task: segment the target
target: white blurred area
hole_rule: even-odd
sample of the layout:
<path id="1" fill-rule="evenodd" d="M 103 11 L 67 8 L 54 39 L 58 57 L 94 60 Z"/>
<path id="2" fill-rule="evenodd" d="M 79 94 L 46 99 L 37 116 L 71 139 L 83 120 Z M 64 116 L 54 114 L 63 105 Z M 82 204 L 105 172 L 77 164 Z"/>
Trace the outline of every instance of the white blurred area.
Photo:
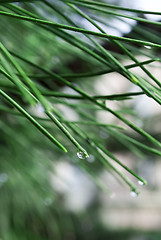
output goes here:
<path id="1" fill-rule="evenodd" d="M 65 205 L 68 210 L 76 212 L 80 212 L 85 210 L 89 205 L 93 199 L 94 196 L 96 191 L 96 187 L 92 180 L 78 168 L 75 166 L 63 160 L 55 166 L 54 167 L 55 170 L 53 176 L 52 174 L 51 179 L 54 189 L 60 194 L 65 194 Z"/>
<path id="2" fill-rule="evenodd" d="M 118 1 L 112 0 L 106 0 L 107 3 L 116 4 L 118 4 L 119 1 L 119 5 L 124 6 L 122 7 L 137 9 L 148 11 L 159 12 L 161 12 L 161 6 L 160 1 L 156 0 L 135 0 L 131 1 L 123 0 Z M 147 14 L 146 16 L 149 20 L 150 19 L 154 21 L 158 21 L 161 20 L 161 15 L 151 15 Z"/>

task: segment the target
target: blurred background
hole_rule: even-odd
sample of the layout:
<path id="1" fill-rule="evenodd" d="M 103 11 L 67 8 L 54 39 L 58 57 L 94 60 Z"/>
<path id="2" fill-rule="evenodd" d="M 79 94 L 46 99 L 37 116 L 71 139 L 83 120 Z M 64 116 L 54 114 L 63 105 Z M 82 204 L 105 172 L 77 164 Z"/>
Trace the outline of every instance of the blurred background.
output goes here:
<path id="1" fill-rule="evenodd" d="M 69 153 L 63 153 L 47 139 L 25 118 L 16 114 L 7 102 L 1 97 L 0 113 L 1 117 L 0 140 L 1 145 L 0 152 L 0 240 L 32 239 L 49 240 L 57 239 L 72 240 L 96 239 L 161 240 L 161 166 L 160 157 L 133 145 L 128 138 L 122 140 L 121 135 L 117 135 L 118 130 L 113 128 L 105 128 L 106 124 L 113 124 L 125 127 L 123 123 L 110 113 L 88 104 L 86 100 L 68 98 L 70 94 L 77 94 L 74 90 L 31 65 L 27 65 L 19 57 L 17 61 L 31 79 L 36 82 L 42 91 L 53 91 L 68 95 L 66 99 L 55 96 L 49 96 L 49 101 L 53 104 L 61 119 L 69 122 L 82 121 L 84 116 L 89 120 L 95 119 L 103 125 L 99 126 L 90 124 L 82 125 L 76 125 L 83 129 L 86 141 L 82 141 L 78 130 L 75 134 L 89 154 L 89 158 L 81 159 L 72 145 L 60 131 L 47 120 L 42 105 L 31 106 L 16 92 L 11 83 L 7 82 L 6 76 L 2 75 L 0 82 L 0 87 L 5 90 L 21 105 L 30 113 L 38 117 L 41 123 L 57 137 L 59 141 L 65 143 Z M 72 46 L 68 35 L 69 31 L 60 32 L 55 30 L 54 34 L 31 23 L 1 16 L 0 27 L 1 41 L 10 52 L 29 59 L 34 63 L 68 79 L 71 83 L 92 95 L 101 95 L 105 96 L 118 94 L 140 92 L 140 88 L 128 81 L 126 77 L 115 71 L 88 77 L 85 73 L 105 70 L 100 62 L 87 55 L 78 48 L 73 43 L 84 41 L 84 47 L 90 47 L 94 53 L 94 48 L 90 39 L 79 33 L 72 33 L 73 39 Z M 160 142 L 160 105 L 150 97 L 144 94 L 138 94 L 133 98 L 127 99 L 101 100 L 105 105 L 126 116 L 142 129 L 148 132 Z M 80 5 L 79 9 L 96 21 L 103 29 L 107 33 L 111 35 L 122 36 L 144 40 L 160 44 L 161 31 L 159 26 L 113 15 L 97 14 L 96 10 L 91 11 Z M 25 10 L 54 22 L 68 25 L 73 23 L 89 30 L 100 32 L 94 26 L 72 9 L 68 7 L 61 1 L 44 1 L 26 2 L 21 1 L 13 3 L 16 8 L 11 5 L 0 4 L 0 10 L 21 13 L 18 8 L 22 8 Z M 139 182 L 124 169 L 114 162 L 114 166 L 136 184 L 139 195 L 131 191 L 115 172 L 108 167 L 100 164 L 98 155 L 91 151 L 90 139 L 96 139 L 106 147 L 114 156 L 148 182 L 146 186 Z M 108 0 L 107 3 L 127 8 L 161 12 L 161 6 L 158 1 L 146 0 L 127 1 L 123 0 Z M 123 43 L 135 56 L 140 63 L 153 58 L 160 59 L 160 53 L 158 49 L 145 46 Z M 109 41 L 98 38 L 97 42 L 125 66 L 134 64 L 117 46 Z M 117 10 L 117 12 L 134 17 L 141 17 L 150 21 L 161 21 L 161 16 Z M 147 69 L 160 81 L 161 71 L 161 64 L 159 60 L 147 65 Z M 140 67 L 134 67 L 129 71 L 151 82 L 151 80 Z M 128 137 L 146 144 L 145 140 L 127 127 L 126 132 Z M 86 76 L 82 79 L 81 74 Z"/>

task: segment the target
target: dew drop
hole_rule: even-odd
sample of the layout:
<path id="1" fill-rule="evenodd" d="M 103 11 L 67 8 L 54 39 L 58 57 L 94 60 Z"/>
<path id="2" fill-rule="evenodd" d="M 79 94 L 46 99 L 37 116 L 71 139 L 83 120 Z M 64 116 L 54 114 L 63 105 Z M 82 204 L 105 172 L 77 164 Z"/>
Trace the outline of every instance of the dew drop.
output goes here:
<path id="1" fill-rule="evenodd" d="M 144 181 L 139 180 L 138 183 L 140 186 L 146 185 L 147 183 L 148 182 Z"/>
<path id="2" fill-rule="evenodd" d="M 135 198 L 136 197 L 138 196 L 138 192 L 137 192 L 133 190 L 130 192 L 130 195 Z"/>
<path id="3" fill-rule="evenodd" d="M 141 187 L 142 186 L 145 184 L 141 181 L 138 181 L 138 183 Z"/>
<path id="4" fill-rule="evenodd" d="M 143 182 L 139 180 L 138 183 L 138 184 L 142 186 L 143 185 L 145 184 Z"/>
<path id="5" fill-rule="evenodd" d="M 145 48 L 147 49 L 151 49 L 151 46 L 144 45 Z"/>
<path id="6" fill-rule="evenodd" d="M 85 152 L 81 151 L 80 151 L 76 153 L 78 154 L 77 155 L 79 159 L 86 159 L 87 158 L 87 154 Z"/>

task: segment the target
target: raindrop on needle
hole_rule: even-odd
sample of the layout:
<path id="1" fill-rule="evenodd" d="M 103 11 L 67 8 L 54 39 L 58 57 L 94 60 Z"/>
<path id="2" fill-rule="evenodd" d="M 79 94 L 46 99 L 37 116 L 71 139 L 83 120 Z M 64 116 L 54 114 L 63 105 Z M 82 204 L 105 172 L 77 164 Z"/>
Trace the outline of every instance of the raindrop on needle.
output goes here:
<path id="1" fill-rule="evenodd" d="M 79 159 L 87 159 L 87 154 L 85 152 L 81 151 L 77 152 L 77 155 Z"/>

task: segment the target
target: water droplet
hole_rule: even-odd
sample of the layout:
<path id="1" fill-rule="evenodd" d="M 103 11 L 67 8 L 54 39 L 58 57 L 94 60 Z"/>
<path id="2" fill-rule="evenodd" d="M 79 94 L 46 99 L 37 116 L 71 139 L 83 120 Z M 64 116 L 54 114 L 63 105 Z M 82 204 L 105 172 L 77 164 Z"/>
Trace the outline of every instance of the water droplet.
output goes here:
<path id="1" fill-rule="evenodd" d="M 151 49 L 151 46 L 145 45 L 143 46 L 147 49 Z"/>
<path id="2" fill-rule="evenodd" d="M 137 192 L 134 190 L 133 189 L 130 193 L 131 196 L 135 198 L 136 197 L 138 196 L 138 192 Z"/>
<path id="3" fill-rule="evenodd" d="M 87 158 L 87 154 L 85 152 L 81 151 L 80 151 L 76 153 L 78 154 L 77 155 L 79 159 L 86 159 Z"/>
<path id="4" fill-rule="evenodd" d="M 139 180 L 138 183 L 140 186 L 146 185 L 147 183 L 148 182 L 141 180 L 143 181 Z"/>
<path id="5" fill-rule="evenodd" d="M 142 186 L 143 185 L 145 184 L 143 182 L 139 180 L 138 183 L 138 184 Z"/>

